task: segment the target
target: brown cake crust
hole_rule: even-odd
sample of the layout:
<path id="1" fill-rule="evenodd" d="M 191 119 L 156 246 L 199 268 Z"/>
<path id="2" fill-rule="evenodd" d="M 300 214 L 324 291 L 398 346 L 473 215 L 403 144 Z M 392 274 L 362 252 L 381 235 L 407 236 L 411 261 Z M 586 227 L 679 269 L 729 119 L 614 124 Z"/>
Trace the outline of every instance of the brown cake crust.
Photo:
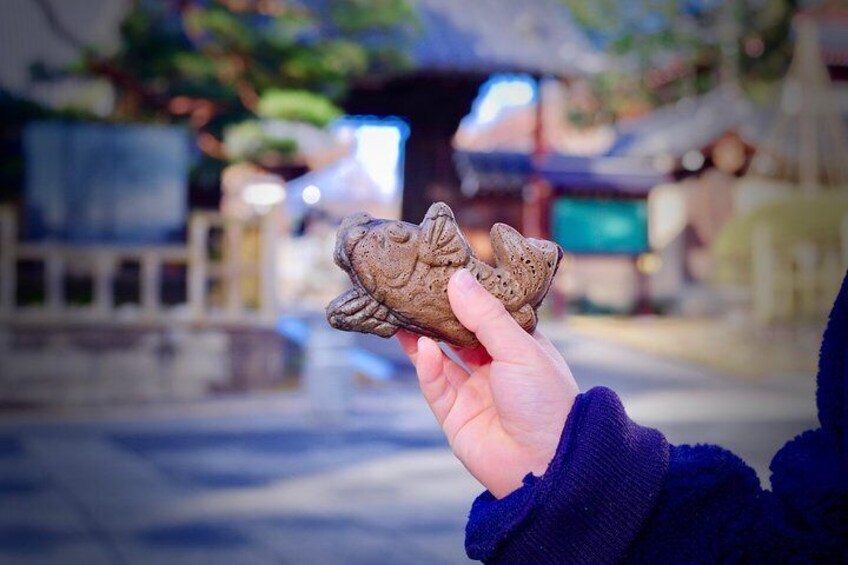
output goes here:
<path id="1" fill-rule="evenodd" d="M 553 242 L 524 237 L 508 225 L 496 224 L 490 230 L 496 265 L 492 267 L 476 258 L 470 246 L 459 229 L 451 209 L 443 202 L 431 206 L 420 225 L 377 219 L 361 212 L 346 217 L 338 231 L 334 256 L 335 261 L 350 277 L 353 287 L 333 300 L 327 307 L 327 319 L 332 327 L 346 331 L 354 331 L 390 337 L 400 328 L 458 346 L 475 347 L 479 341 L 454 316 L 447 297 L 447 284 L 454 272 L 462 267 L 468 269 L 486 289 L 502 302 L 507 310 L 526 331 L 533 332 L 537 322 L 536 311 L 549 290 L 563 254 L 562 249 Z"/>

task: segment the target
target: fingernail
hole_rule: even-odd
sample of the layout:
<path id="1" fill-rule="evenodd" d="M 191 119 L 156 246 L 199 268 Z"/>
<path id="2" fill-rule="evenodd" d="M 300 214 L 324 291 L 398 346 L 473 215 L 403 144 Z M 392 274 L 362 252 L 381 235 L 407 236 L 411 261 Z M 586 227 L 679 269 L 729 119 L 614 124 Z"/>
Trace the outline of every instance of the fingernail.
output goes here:
<path id="1" fill-rule="evenodd" d="M 466 269 L 460 269 L 454 276 L 456 286 L 461 292 L 466 293 L 471 292 L 476 287 L 477 283 L 474 276 Z"/>

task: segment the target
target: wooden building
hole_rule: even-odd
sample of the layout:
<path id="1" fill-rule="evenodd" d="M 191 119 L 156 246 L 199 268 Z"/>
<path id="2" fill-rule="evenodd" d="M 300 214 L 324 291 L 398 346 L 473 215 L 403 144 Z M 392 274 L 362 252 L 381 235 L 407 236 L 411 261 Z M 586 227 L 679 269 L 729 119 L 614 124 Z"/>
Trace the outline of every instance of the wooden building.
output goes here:
<path id="1" fill-rule="evenodd" d="M 404 119 L 410 124 L 410 135 L 407 142 L 404 178 L 403 218 L 410 221 L 419 221 L 432 201 L 437 200 L 460 203 L 460 179 L 455 168 L 452 141 L 462 119 L 469 111 L 481 85 L 495 72 L 523 72 L 537 77 L 548 76 L 566 79 L 579 77 L 606 67 L 611 63 L 603 54 L 595 50 L 577 27 L 564 3 L 557 0 L 530 0 L 523 2 L 508 0 L 476 0 L 472 2 L 458 2 L 451 0 L 414 0 L 413 4 L 422 28 L 411 49 L 412 64 L 408 70 L 392 76 L 367 78 L 354 85 L 343 106 L 349 114 L 395 115 Z"/>
<path id="2" fill-rule="evenodd" d="M 577 281 L 571 286 L 588 287 L 591 279 L 616 278 L 618 288 L 633 290 L 630 308 L 622 300 L 617 310 L 648 310 L 649 303 L 668 305 L 675 301 L 684 285 L 699 276 L 699 260 L 712 238 L 731 213 L 730 199 L 733 179 L 744 171 L 753 152 L 753 143 L 764 122 L 762 112 L 748 103 L 734 88 L 721 88 L 704 95 L 659 108 L 641 117 L 617 123 L 610 137 L 594 153 L 570 154 L 544 146 L 542 152 L 493 150 L 485 151 L 456 148 L 455 158 L 468 208 L 490 211 L 480 227 L 493 220 L 511 222 L 532 235 L 554 239 L 575 258 L 570 271 Z M 603 276 L 587 274 L 580 283 L 581 271 L 604 272 Z"/>

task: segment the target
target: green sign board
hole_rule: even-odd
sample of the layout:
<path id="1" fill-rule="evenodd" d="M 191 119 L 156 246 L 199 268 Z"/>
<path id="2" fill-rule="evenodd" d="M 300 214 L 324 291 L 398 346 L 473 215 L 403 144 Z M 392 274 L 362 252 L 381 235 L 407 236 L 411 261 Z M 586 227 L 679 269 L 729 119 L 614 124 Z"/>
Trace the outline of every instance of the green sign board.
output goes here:
<path id="1" fill-rule="evenodd" d="M 554 202 L 551 221 L 553 239 L 568 252 L 578 254 L 624 254 L 634 255 L 649 251 L 647 217 L 647 205 L 645 200 L 616 200 L 561 198 Z"/>

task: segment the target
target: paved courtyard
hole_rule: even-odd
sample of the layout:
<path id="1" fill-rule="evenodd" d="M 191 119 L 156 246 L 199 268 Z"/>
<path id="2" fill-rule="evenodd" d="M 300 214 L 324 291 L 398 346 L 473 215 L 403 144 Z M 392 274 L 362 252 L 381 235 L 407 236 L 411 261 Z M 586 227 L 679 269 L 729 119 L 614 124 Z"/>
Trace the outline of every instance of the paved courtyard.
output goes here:
<path id="1" fill-rule="evenodd" d="M 418 392 L 410 371 L 389 344 L 363 342 L 400 368 L 392 382 L 358 388 L 343 420 L 312 411 L 308 397 L 302 392 L 269 393 L 204 401 L 47 414 L 6 414 L 0 424 L 0 563 L 260 563 L 464 563 L 463 530 L 469 505 L 481 489 L 450 454 Z M 746 383 L 690 365 L 661 359 L 551 327 L 549 332 L 569 360 L 583 390 L 602 383 L 620 392 L 633 419 L 662 429 L 672 442 L 717 442 L 741 454 L 767 480 L 769 458 L 784 441 L 815 423 L 812 375 L 797 375 Z"/>

